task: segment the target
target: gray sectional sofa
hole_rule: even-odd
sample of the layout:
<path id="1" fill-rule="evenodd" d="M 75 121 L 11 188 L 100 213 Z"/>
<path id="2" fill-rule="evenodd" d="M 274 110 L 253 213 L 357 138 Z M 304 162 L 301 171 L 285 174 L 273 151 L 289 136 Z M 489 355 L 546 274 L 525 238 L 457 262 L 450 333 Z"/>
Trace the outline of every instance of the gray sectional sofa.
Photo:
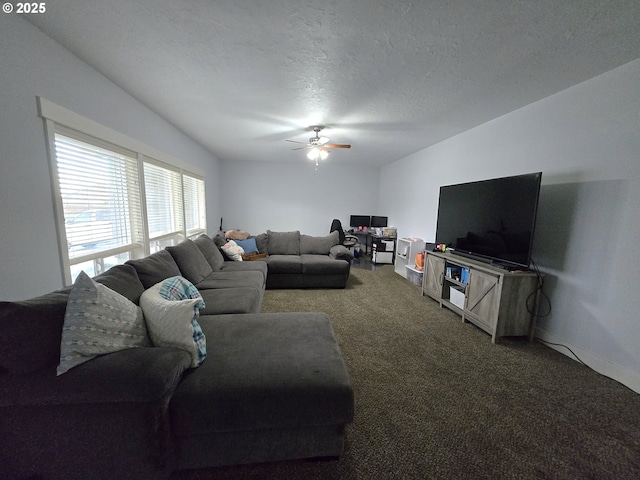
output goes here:
<path id="1" fill-rule="evenodd" d="M 329 319 L 324 313 L 260 313 L 263 294 L 278 259 L 248 262 L 226 262 L 211 238 L 203 236 L 112 268 L 93 279 L 139 306 L 141 296 L 157 283 L 179 274 L 197 287 L 205 304 L 197 320 L 206 338 L 207 357 L 201 365 L 192 369 L 190 355 L 179 348 L 161 346 L 129 348 L 98 356 L 56 377 L 62 331 L 71 287 L 24 301 L 0 303 L 0 477 L 10 479 L 32 478 L 53 479 L 166 479 L 176 470 L 309 457 L 338 457 L 342 451 L 345 426 L 352 421 L 354 410 L 353 388 Z M 305 255 L 300 255 L 304 273 L 311 274 Z M 303 281 L 281 272 L 291 284 Z"/>
<path id="2" fill-rule="evenodd" d="M 349 276 L 351 263 L 353 255 L 349 249 L 339 243 L 339 233 L 335 231 L 326 236 L 313 236 L 302 234 L 298 231 L 278 232 L 268 231 L 254 237 L 258 252 L 268 256 L 264 259 L 268 268 L 266 288 L 271 289 L 306 288 L 345 288 Z M 217 235 L 213 240 L 220 248 L 227 241 L 223 235 Z"/>

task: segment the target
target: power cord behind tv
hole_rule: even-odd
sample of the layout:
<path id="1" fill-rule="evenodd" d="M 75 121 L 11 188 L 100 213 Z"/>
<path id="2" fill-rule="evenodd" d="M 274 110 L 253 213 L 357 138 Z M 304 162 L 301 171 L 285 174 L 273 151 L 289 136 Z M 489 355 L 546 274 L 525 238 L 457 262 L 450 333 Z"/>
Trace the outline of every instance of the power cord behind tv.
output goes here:
<path id="1" fill-rule="evenodd" d="M 544 283 L 544 279 L 535 261 L 532 258 L 531 263 L 537 278 L 537 286 L 526 299 L 526 307 L 528 312 L 538 318 L 548 317 L 551 313 L 552 309 L 550 300 L 543 289 Z M 542 314 L 539 313 L 539 305 L 536 309 L 535 303 L 538 296 L 538 292 L 543 300 L 545 301 L 548 307 L 546 313 Z"/>
<path id="2" fill-rule="evenodd" d="M 538 280 L 538 285 L 534 291 L 527 297 L 526 304 L 528 312 L 538 318 L 542 318 L 547 317 L 551 314 L 552 308 L 550 299 L 543 290 L 544 280 L 537 265 L 532 259 L 531 263 Z M 607 375 L 598 372 L 580 358 L 571 348 L 566 345 L 547 341 L 537 337 L 534 337 L 540 342 L 546 345 L 561 347 L 569 351 L 576 361 L 593 371 L 620 384 L 624 387 L 632 391 L 632 389 L 619 381 Z M 532 308 L 531 303 L 535 301 L 539 291 L 541 296 L 545 301 L 548 307 L 547 311 L 543 314 L 537 313 L 537 311 Z"/>

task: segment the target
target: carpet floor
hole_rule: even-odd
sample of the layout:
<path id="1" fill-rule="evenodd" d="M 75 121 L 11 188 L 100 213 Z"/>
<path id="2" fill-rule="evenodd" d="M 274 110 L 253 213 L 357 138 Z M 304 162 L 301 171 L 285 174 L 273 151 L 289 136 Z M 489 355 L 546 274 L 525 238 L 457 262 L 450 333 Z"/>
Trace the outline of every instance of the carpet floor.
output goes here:
<path id="1" fill-rule="evenodd" d="M 171 479 L 189 480 L 220 479 L 476 479 L 640 479 L 640 395 L 538 342 L 530 343 L 525 339 L 507 339 L 495 346 L 488 335 L 419 293 L 421 289 L 394 273 L 391 264 L 375 270 L 353 269 L 345 290 L 266 290 L 263 305 L 264 312 L 301 311 L 324 311 L 330 318 L 355 388 L 355 421 L 347 427 L 344 455 L 336 461 L 293 461 L 177 472 Z"/>

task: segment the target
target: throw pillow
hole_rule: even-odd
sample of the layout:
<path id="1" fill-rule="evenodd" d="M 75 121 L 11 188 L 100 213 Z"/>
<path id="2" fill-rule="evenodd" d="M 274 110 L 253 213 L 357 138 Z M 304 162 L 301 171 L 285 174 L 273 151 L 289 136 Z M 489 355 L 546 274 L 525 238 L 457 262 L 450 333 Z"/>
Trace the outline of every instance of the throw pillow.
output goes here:
<path id="1" fill-rule="evenodd" d="M 245 240 L 237 240 L 235 241 L 237 245 L 241 247 L 244 251 L 245 254 L 253 253 L 257 253 L 258 249 L 255 238 L 251 237 Z"/>
<path id="2" fill-rule="evenodd" d="M 230 260 L 237 261 L 242 261 L 242 254 L 244 254 L 244 250 L 233 240 L 229 240 L 226 244 L 221 247 L 223 252 Z"/>
<path id="3" fill-rule="evenodd" d="M 170 253 L 178 267 L 182 276 L 195 285 L 210 275 L 213 269 L 200 249 L 191 239 L 186 239 L 177 245 L 166 247 L 166 251 Z"/>
<path id="4" fill-rule="evenodd" d="M 258 250 L 259 253 L 267 254 L 268 252 L 268 238 L 269 238 L 267 233 L 262 233 L 255 236 L 256 243 Z"/>
<path id="5" fill-rule="evenodd" d="M 206 357 L 206 339 L 198 322 L 200 308 L 206 307 L 201 295 L 194 285 L 186 279 L 180 276 L 175 276 L 162 281 L 145 291 L 140 298 L 140 303 L 146 320 L 150 338 L 154 346 L 163 347 L 172 347 L 184 350 L 190 354 L 192 360 L 191 367 L 198 367 Z"/>
<path id="6" fill-rule="evenodd" d="M 267 229 L 268 239 L 268 253 L 271 255 L 300 255 L 300 231 L 280 232 L 274 232 Z"/>
<path id="7" fill-rule="evenodd" d="M 326 236 L 313 236 L 302 234 L 300 236 L 300 254 L 311 254 L 328 255 L 332 246 L 339 244 L 339 235 L 338 231 L 335 231 Z"/>
<path id="8" fill-rule="evenodd" d="M 165 248 L 148 256 L 140 259 L 128 260 L 125 264 L 133 266 L 135 268 L 139 278 L 145 289 L 147 289 L 167 278 L 181 275 L 180 269 L 171 255 Z"/>
<path id="9" fill-rule="evenodd" d="M 213 271 L 217 271 L 221 269 L 224 263 L 224 258 L 218 247 L 211 238 L 204 233 L 194 240 L 195 243 L 201 251 L 212 268 Z"/>
<path id="10" fill-rule="evenodd" d="M 250 237 L 250 235 L 248 232 L 235 230 L 229 230 L 225 232 L 225 238 L 229 240 L 244 240 Z"/>
<path id="11" fill-rule="evenodd" d="M 70 292 L 62 331 L 60 363 L 57 369 L 57 375 L 61 375 L 70 369 L 101 355 L 130 348 L 151 346 L 141 309 L 125 297 L 103 285 L 92 280 L 83 270 L 78 276 Z"/>

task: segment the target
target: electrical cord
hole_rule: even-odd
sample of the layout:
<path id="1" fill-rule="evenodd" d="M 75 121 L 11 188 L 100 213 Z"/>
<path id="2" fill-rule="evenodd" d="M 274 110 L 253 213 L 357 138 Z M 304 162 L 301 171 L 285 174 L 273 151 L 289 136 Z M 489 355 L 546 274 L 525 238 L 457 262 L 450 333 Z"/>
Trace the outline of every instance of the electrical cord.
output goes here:
<path id="1" fill-rule="evenodd" d="M 536 263 L 532 258 L 531 262 L 538 281 L 538 284 L 536 288 L 526 299 L 526 307 L 528 312 L 538 318 L 542 318 L 547 317 L 551 314 L 552 308 L 550 299 L 543 290 L 544 280 Z M 546 313 L 542 314 L 539 313 L 539 306 L 537 309 L 535 304 L 538 297 L 538 292 L 545 301 L 548 307 Z"/>
<path id="2" fill-rule="evenodd" d="M 531 263 L 538 279 L 538 286 L 528 297 L 526 301 L 526 305 L 528 312 L 537 317 L 540 318 L 548 317 L 551 313 L 552 308 L 550 299 L 543 290 L 544 279 L 537 265 L 532 259 Z M 618 383 L 633 392 L 633 390 L 619 381 L 607 375 L 602 374 L 583 361 L 571 348 L 564 344 L 549 342 L 538 337 L 534 337 L 540 342 L 546 345 L 561 347 L 569 351 L 577 362 L 595 372 Z M 542 314 L 537 313 L 534 308 L 530 307 L 532 299 L 534 303 L 539 291 L 546 303 L 548 308 L 546 313 Z"/>
<path id="3" fill-rule="evenodd" d="M 551 342 L 538 338 L 537 339 L 537 340 L 544 344 L 549 345 L 562 347 L 568 350 L 579 363 L 593 370 L 590 366 L 580 359 L 576 353 L 567 346 L 563 344 L 555 343 Z"/>

